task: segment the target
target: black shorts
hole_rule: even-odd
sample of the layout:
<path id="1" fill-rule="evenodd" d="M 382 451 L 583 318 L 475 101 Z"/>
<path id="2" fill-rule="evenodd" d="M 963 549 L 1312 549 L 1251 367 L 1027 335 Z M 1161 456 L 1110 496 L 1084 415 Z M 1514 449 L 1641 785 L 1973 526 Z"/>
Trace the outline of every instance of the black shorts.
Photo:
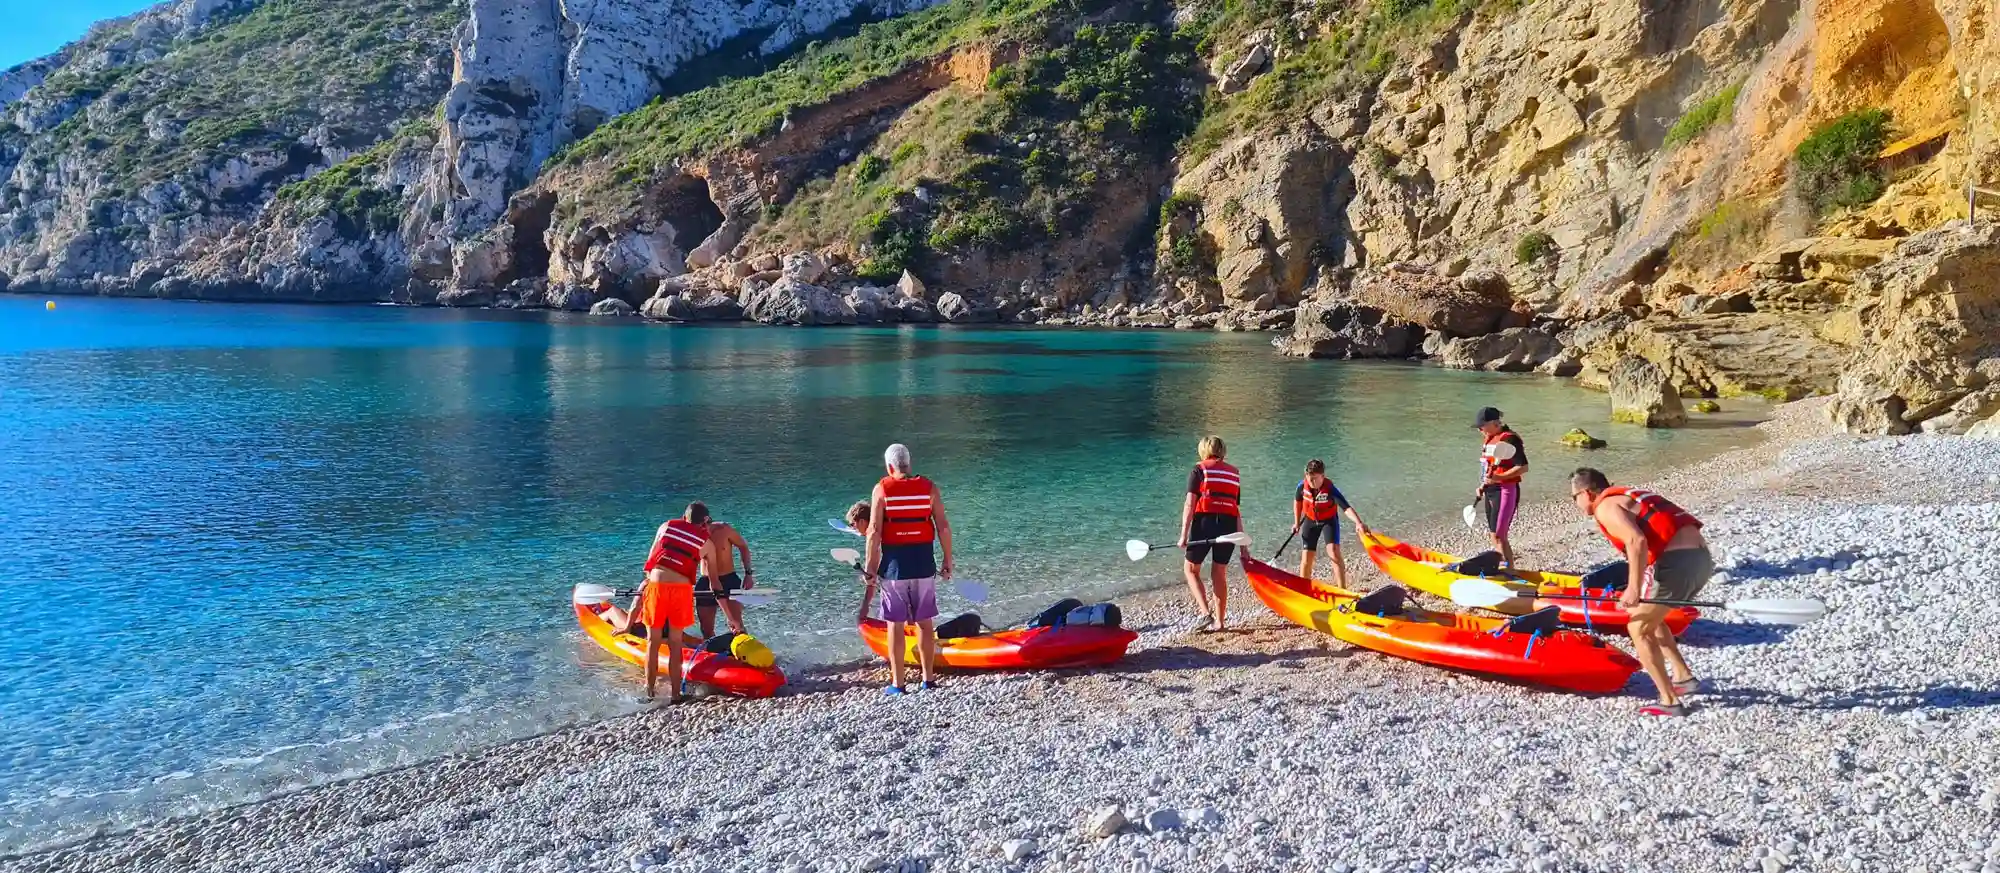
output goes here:
<path id="1" fill-rule="evenodd" d="M 1205 513 L 1197 513 L 1191 518 L 1189 542 L 1216 538 L 1222 535 L 1237 532 L 1240 528 L 1240 520 L 1237 516 Z M 1235 546 L 1230 544 L 1189 545 L 1186 549 L 1186 559 L 1189 563 L 1200 564 L 1212 557 L 1216 565 L 1227 565 L 1233 556 Z"/>
<path id="2" fill-rule="evenodd" d="M 711 581 L 708 576 L 698 576 L 695 585 L 695 601 L 698 606 L 715 606 L 718 600 L 717 594 L 712 590 Z M 722 588 L 721 598 L 726 599 L 731 594 L 742 589 L 742 579 L 738 573 L 732 572 L 721 576 Z"/>
<path id="3" fill-rule="evenodd" d="M 1338 546 L 1340 542 L 1340 532 L 1339 519 L 1337 517 L 1324 521 L 1318 521 L 1308 518 L 1302 520 L 1300 530 L 1305 550 L 1310 551 L 1318 548 L 1323 536 L 1327 545 Z"/>

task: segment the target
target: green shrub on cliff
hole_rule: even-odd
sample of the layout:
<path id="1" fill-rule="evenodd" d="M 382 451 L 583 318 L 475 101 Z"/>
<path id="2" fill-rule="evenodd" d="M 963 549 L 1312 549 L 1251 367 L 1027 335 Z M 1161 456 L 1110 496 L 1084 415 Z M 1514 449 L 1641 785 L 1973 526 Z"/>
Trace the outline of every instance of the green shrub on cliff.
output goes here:
<path id="1" fill-rule="evenodd" d="M 1517 262 L 1523 264 L 1538 262 L 1556 254 L 1559 248 L 1551 235 L 1542 231 L 1531 231 L 1520 238 L 1516 245 L 1515 252 Z"/>
<path id="2" fill-rule="evenodd" d="M 1694 140 L 1718 123 L 1726 124 L 1733 120 L 1734 107 L 1740 94 L 1742 82 L 1737 82 L 1690 108 L 1669 130 L 1663 143 L 1663 148 L 1670 150 Z"/>
<path id="3" fill-rule="evenodd" d="M 1865 109 L 1846 114 L 1814 130 L 1795 150 L 1793 179 L 1802 198 L 1821 214 L 1841 208 L 1865 205 L 1880 196 L 1886 184 L 1885 177 L 1876 165 L 1876 158 L 1889 140 L 1891 113 L 1882 109 Z"/>

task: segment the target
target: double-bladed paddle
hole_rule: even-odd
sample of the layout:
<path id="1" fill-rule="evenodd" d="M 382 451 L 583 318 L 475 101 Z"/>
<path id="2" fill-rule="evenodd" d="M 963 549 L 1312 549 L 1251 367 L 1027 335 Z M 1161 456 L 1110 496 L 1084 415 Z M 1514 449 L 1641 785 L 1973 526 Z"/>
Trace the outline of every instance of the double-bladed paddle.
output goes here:
<path id="1" fill-rule="evenodd" d="M 616 589 L 608 586 L 593 584 L 579 584 L 573 590 L 573 602 L 584 605 L 592 605 L 610 603 L 617 599 L 637 595 L 638 588 Z M 779 589 L 759 587 L 750 589 L 743 589 L 730 593 L 727 598 L 745 606 L 765 606 L 775 602 L 776 596 L 782 593 Z"/>
<path id="2" fill-rule="evenodd" d="M 1187 546 L 1224 544 L 1245 547 L 1251 546 L 1252 540 L 1248 533 L 1239 531 L 1223 535 L 1212 539 L 1192 541 L 1188 542 Z M 1127 541 L 1125 548 L 1128 558 L 1135 562 L 1141 560 L 1154 549 L 1173 547 L 1169 544 L 1150 545 L 1143 541 L 1134 539 Z"/>
<path id="3" fill-rule="evenodd" d="M 983 605 L 988 602 L 990 593 L 986 583 L 970 580 L 953 579 L 952 583 L 955 591 L 964 599 L 975 604 Z M 859 572 L 863 572 L 862 555 L 858 550 L 847 548 L 831 549 L 829 555 L 833 561 L 847 566 Z"/>
<path id="4" fill-rule="evenodd" d="M 1649 599 L 1640 602 L 1668 606 L 1684 606 L 1726 610 L 1758 622 L 1782 625 L 1803 625 L 1823 617 L 1828 609 L 1822 601 L 1807 599 L 1753 599 L 1723 602 Z M 1586 595 L 1558 595 L 1525 593 L 1485 579 L 1466 578 L 1453 581 L 1450 587 L 1450 599 L 1461 605 L 1477 608 L 1491 608 L 1507 601 L 1526 596 L 1549 600 L 1569 600 L 1599 602 L 1617 602 L 1618 598 Z"/>

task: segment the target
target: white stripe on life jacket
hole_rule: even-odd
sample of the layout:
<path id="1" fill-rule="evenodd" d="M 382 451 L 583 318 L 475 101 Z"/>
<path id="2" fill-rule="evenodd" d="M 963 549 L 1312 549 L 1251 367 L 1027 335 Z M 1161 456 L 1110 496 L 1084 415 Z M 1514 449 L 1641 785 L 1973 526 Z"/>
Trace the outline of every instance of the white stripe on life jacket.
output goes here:
<path id="1" fill-rule="evenodd" d="M 1240 484 L 1240 479 L 1238 475 L 1216 470 L 1209 470 L 1204 475 L 1206 479 L 1226 482 Z"/>
<path id="2" fill-rule="evenodd" d="M 706 540 L 670 526 L 665 532 L 663 539 L 669 537 L 691 547 L 698 549 L 706 544 Z"/>

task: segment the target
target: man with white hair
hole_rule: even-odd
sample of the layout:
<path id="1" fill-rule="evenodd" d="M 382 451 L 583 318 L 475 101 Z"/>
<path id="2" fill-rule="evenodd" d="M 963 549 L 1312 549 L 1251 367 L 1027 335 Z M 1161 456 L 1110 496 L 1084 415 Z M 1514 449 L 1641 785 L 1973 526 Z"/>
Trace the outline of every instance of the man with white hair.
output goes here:
<path id="1" fill-rule="evenodd" d="M 891 683 L 884 691 L 889 697 L 904 693 L 906 624 L 917 624 L 921 689 L 937 688 L 934 620 L 938 614 L 935 589 L 938 578 L 950 579 L 953 566 L 953 541 L 939 490 L 932 480 L 913 474 L 909 449 L 901 444 L 891 444 L 883 454 L 887 475 L 878 482 L 871 496 L 864 565 L 869 584 L 879 586 L 881 616 L 888 626 Z M 941 564 L 932 543 L 943 546 Z"/>

